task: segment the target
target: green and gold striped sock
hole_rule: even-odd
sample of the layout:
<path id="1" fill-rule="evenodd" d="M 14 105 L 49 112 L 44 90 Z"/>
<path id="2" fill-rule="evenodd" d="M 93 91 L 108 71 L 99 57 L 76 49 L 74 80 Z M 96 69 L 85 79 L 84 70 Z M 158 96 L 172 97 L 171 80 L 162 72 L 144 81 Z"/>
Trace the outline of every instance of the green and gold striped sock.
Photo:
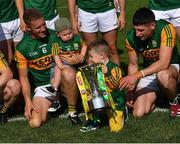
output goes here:
<path id="1" fill-rule="evenodd" d="M 71 115 L 75 113 L 76 113 L 76 106 L 74 105 L 68 105 L 68 114 Z"/>
<path id="2" fill-rule="evenodd" d="M 8 109 L 7 108 L 4 104 L 0 109 L 0 113 L 6 113 Z"/>

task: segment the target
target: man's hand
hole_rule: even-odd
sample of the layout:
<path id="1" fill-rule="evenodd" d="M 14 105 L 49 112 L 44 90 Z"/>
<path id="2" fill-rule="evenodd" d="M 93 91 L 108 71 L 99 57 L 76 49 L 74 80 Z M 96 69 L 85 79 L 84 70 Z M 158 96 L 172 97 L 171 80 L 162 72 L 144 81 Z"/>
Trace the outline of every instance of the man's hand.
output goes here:
<path id="1" fill-rule="evenodd" d="M 126 23 L 125 18 L 125 14 L 120 14 L 119 19 L 118 17 L 119 21 L 119 29 L 120 31 L 124 29 Z"/>
<path id="2" fill-rule="evenodd" d="M 27 30 L 26 25 L 23 19 L 20 19 L 20 29 L 24 32 L 28 31 Z"/>
<path id="3" fill-rule="evenodd" d="M 29 120 L 32 119 L 32 111 L 34 111 L 38 113 L 39 112 L 37 108 L 36 108 L 32 102 L 28 102 L 27 104 L 26 102 L 25 109 L 25 114 L 24 112 L 25 117 Z"/>
<path id="4" fill-rule="evenodd" d="M 137 79 L 135 75 L 128 75 L 130 76 L 126 76 L 120 80 L 120 83 L 119 87 L 121 90 L 125 88 L 125 89 L 130 90 L 134 89 L 135 85 L 136 85 Z"/>
<path id="5" fill-rule="evenodd" d="M 132 101 L 127 101 L 126 103 L 127 107 L 132 108 L 133 108 L 133 105 L 134 101 L 130 100 Z"/>
<path id="6" fill-rule="evenodd" d="M 135 99 L 134 90 L 130 90 L 130 92 L 129 90 L 125 96 L 126 104 L 129 108 L 131 108 L 133 107 L 134 99 Z"/>
<path id="7" fill-rule="evenodd" d="M 73 21 L 72 24 L 72 29 L 74 34 L 79 34 L 80 30 L 78 23 L 78 21 Z"/>

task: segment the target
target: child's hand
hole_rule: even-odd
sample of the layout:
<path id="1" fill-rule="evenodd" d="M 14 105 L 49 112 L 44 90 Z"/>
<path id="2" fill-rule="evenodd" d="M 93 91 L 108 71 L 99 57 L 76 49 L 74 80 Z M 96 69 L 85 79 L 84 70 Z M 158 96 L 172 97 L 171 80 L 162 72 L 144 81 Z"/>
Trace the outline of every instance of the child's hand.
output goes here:
<path id="1" fill-rule="evenodd" d="M 107 67 L 105 67 L 107 66 L 103 64 L 101 68 L 103 74 L 106 74 L 108 71 Z"/>
<path id="2" fill-rule="evenodd" d="M 84 55 L 80 54 L 78 54 L 76 58 L 77 58 L 77 62 L 79 63 L 82 63 L 84 59 Z"/>

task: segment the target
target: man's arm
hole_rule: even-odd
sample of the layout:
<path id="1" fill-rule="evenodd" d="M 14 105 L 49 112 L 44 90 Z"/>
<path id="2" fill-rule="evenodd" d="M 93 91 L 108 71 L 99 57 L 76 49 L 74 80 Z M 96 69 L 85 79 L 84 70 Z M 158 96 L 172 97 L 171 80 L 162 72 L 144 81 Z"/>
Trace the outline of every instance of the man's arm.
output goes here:
<path id="1" fill-rule="evenodd" d="M 153 74 L 169 68 L 170 63 L 172 55 L 173 55 L 173 49 L 175 45 L 176 37 L 176 33 L 174 28 L 172 24 L 168 24 L 170 25 L 166 25 L 162 30 L 161 35 L 161 45 L 159 51 L 159 59 L 155 62 L 146 68 L 140 71 L 143 71 L 143 75 L 145 76 Z"/>
<path id="2" fill-rule="evenodd" d="M 20 20 L 20 27 L 22 31 L 26 31 L 26 25 L 23 19 L 24 9 L 24 4 L 23 0 L 15 0 L 17 9 L 18 11 L 19 16 Z"/>
<path id="3" fill-rule="evenodd" d="M 128 88 L 126 89 L 130 90 L 133 90 L 135 86 L 137 80 L 136 75 L 136 74 L 138 71 L 138 59 L 137 55 L 135 51 L 130 51 L 132 52 L 128 52 L 128 75 L 124 77 L 120 80 L 120 86 L 119 84 L 120 89 Z"/>
<path id="4" fill-rule="evenodd" d="M 163 46 L 160 48 L 159 55 L 159 60 L 155 62 L 148 67 L 144 69 L 143 70 L 145 76 L 150 75 L 154 73 L 156 73 L 163 70 L 167 69 L 169 67 L 170 63 L 173 50 L 173 48 L 171 47 L 167 47 Z"/>
<path id="5" fill-rule="evenodd" d="M 120 14 L 118 20 L 119 18 L 119 27 L 121 31 L 125 26 L 126 21 L 125 18 L 125 0 L 119 0 L 120 10 Z"/>
<path id="6" fill-rule="evenodd" d="M 32 118 L 32 111 L 35 110 L 33 111 L 38 112 L 38 110 L 33 104 L 31 100 L 31 91 L 28 75 L 27 68 L 19 68 L 18 70 L 19 74 L 19 78 L 22 88 L 22 93 L 24 97 L 25 103 L 25 112 L 24 114 L 28 120 Z"/>
<path id="7" fill-rule="evenodd" d="M 18 70 L 20 83 L 22 87 L 22 92 L 25 102 L 25 111 L 24 115 L 25 115 L 27 119 L 31 119 L 32 117 L 32 112 L 33 110 L 37 112 L 38 112 L 38 111 L 33 104 L 31 100 L 31 89 L 28 76 L 28 63 L 26 57 L 24 57 L 17 49 L 19 48 L 16 48 L 15 56 L 15 60 L 17 63 Z"/>
<path id="8" fill-rule="evenodd" d="M 19 79 L 22 86 L 22 93 L 24 97 L 25 103 L 27 103 L 31 102 L 30 94 L 31 92 L 30 93 L 31 89 L 30 91 L 30 85 L 27 72 L 27 68 L 20 68 L 18 69 L 19 75 Z"/>
<path id="9" fill-rule="evenodd" d="M 74 34 L 78 34 L 79 33 L 79 29 L 78 22 L 76 15 L 77 10 L 76 9 L 76 0 L 68 0 L 68 8 L 71 22 L 72 26 L 72 31 L 73 29 Z"/>

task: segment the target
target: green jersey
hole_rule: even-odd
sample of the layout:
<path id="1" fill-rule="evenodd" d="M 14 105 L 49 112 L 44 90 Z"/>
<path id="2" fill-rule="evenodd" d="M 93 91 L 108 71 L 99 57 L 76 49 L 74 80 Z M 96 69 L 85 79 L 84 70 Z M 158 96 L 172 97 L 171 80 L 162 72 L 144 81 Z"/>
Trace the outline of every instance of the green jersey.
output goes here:
<path id="1" fill-rule="evenodd" d="M 121 70 L 118 66 L 118 65 L 114 63 L 110 60 L 106 65 L 106 66 L 108 70 L 107 74 L 105 76 L 105 80 L 107 85 L 110 89 L 112 97 L 116 106 L 116 110 L 120 110 L 123 111 L 125 110 L 125 101 L 124 92 L 119 89 L 119 86 L 120 78 L 122 78 Z"/>
<path id="2" fill-rule="evenodd" d="M 64 51 L 65 53 L 73 51 L 77 51 L 81 50 L 81 48 L 84 43 L 81 37 L 79 36 L 81 35 L 74 35 L 74 36 L 70 41 L 66 42 L 65 42 L 60 39 L 59 40 L 58 42 L 60 50 L 63 54 Z M 56 49 L 55 51 L 57 51 Z"/>
<path id="3" fill-rule="evenodd" d="M 0 0 L 0 22 L 8 22 L 14 20 L 18 18 L 18 12 L 16 7 L 15 0 Z"/>
<path id="4" fill-rule="evenodd" d="M 35 8 L 39 10 L 43 15 L 45 19 L 46 20 L 50 20 L 54 18 L 58 14 L 56 8 L 56 0 L 24 0 L 24 3 L 25 9 L 31 8 Z"/>
<path id="5" fill-rule="evenodd" d="M 142 66 L 146 67 L 150 65 L 156 61 L 159 60 L 159 50 L 161 46 L 165 46 L 169 48 L 173 48 L 173 54 L 171 59 L 171 63 L 174 64 L 178 64 L 179 62 L 179 56 L 177 51 L 177 47 L 175 43 L 176 39 L 175 35 L 176 35 L 173 25 L 168 22 L 164 20 L 158 20 L 160 21 L 156 21 L 156 27 L 152 36 L 152 37 L 145 40 L 142 40 L 137 37 L 136 36 L 135 29 L 131 29 L 128 33 L 126 39 L 126 47 L 128 50 L 128 52 L 137 52 L 137 53 L 142 55 L 144 61 L 144 65 Z"/>
<path id="6" fill-rule="evenodd" d="M 56 41 L 57 38 L 55 32 L 48 30 L 46 38 L 40 40 L 32 39 L 32 37 L 28 34 L 26 34 L 17 46 L 16 48 L 15 59 L 17 63 L 17 67 L 20 68 L 28 68 L 28 71 L 31 77 L 29 78 L 34 87 L 50 84 L 50 74 L 51 64 L 53 60 L 53 57 L 51 51 L 52 43 Z"/>
<path id="7" fill-rule="evenodd" d="M 162 11 L 166 10 L 170 10 L 178 8 L 180 8 L 180 0 L 149 0 L 148 5 L 149 8 L 153 10 L 162 10 Z"/>
<path id="8" fill-rule="evenodd" d="M 72 39 L 70 41 L 66 42 L 65 42 L 60 39 L 59 39 L 57 43 L 58 43 L 58 47 L 53 47 L 52 50 L 52 54 L 55 55 L 60 55 L 58 56 L 62 59 L 61 60 L 71 65 L 74 63 L 70 61 L 72 60 L 70 60 L 72 56 L 74 56 L 80 54 L 81 50 L 81 49 L 85 44 L 85 43 L 80 36 L 81 35 L 74 35 Z"/>
<path id="9" fill-rule="evenodd" d="M 77 0 L 77 4 L 79 8 L 87 12 L 94 13 L 98 13 L 105 12 L 114 8 L 114 1 L 112 0 Z"/>

